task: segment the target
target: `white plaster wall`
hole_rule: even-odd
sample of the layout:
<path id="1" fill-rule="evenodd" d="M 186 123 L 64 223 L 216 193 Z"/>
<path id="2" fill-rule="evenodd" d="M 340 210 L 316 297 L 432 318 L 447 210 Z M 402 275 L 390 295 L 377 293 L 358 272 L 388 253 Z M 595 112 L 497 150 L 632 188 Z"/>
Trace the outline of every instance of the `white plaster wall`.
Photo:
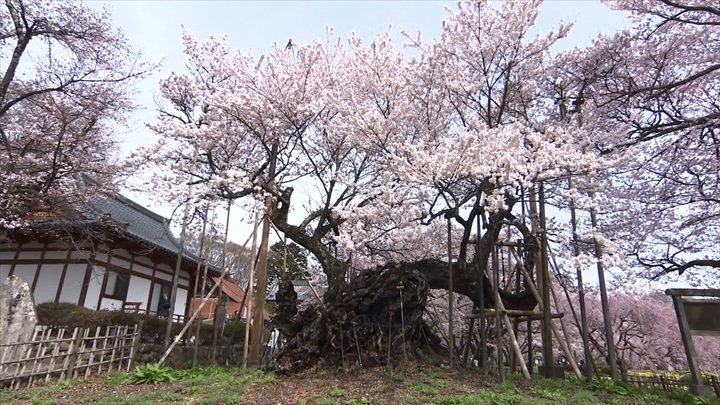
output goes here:
<path id="1" fill-rule="evenodd" d="M 178 288 L 177 292 L 174 313 L 176 315 L 185 315 L 186 303 L 188 293 L 186 289 Z"/>
<path id="2" fill-rule="evenodd" d="M 41 268 L 37 283 L 33 293 L 36 304 L 47 302 L 54 302 L 62 274 L 63 264 L 44 264 Z"/>
<path id="3" fill-rule="evenodd" d="M 65 302 L 79 304 L 79 301 L 83 283 L 87 268 L 87 265 L 83 264 L 69 264 L 67 268 L 62 290 L 60 295 L 59 302 Z M 97 295 L 96 297 L 93 306 L 97 304 Z"/>
<path id="4" fill-rule="evenodd" d="M 10 266 L 9 264 L 0 264 L 0 283 L 4 282 L 6 278 L 7 278 L 9 274 Z"/>
<path id="5" fill-rule="evenodd" d="M 152 269 L 142 265 L 135 263 L 133 266 L 133 271 L 135 271 L 146 275 L 151 276 L 153 271 Z"/>
<path id="6" fill-rule="evenodd" d="M 128 293 L 125 302 L 142 302 L 141 309 L 147 309 L 147 301 L 151 286 L 151 281 L 140 277 L 135 276 L 131 276 L 128 289 Z"/>
<path id="7" fill-rule="evenodd" d="M 116 310 L 120 310 L 122 309 L 123 301 L 115 299 L 105 298 L 103 298 L 101 302 L 100 307 L 99 309 Z"/>
<path id="8" fill-rule="evenodd" d="M 170 274 L 159 271 L 157 271 L 155 275 L 158 278 L 163 280 L 172 281 L 172 275 Z"/>
<path id="9" fill-rule="evenodd" d="M 108 258 L 108 255 L 103 253 L 97 253 L 95 256 L 98 261 L 101 261 L 106 262 Z"/>
<path id="10" fill-rule="evenodd" d="M 173 268 L 172 268 L 168 265 L 164 263 L 161 263 L 157 265 L 158 270 L 163 271 L 167 273 L 172 274 L 174 270 Z"/>
<path id="11" fill-rule="evenodd" d="M 149 267 L 153 267 L 154 265 L 152 261 L 148 258 L 145 256 L 135 256 L 134 259 L 136 262 L 147 266 Z"/>
<path id="12" fill-rule="evenodd" d="M 182 270 L 180 272 L 180 277 L 183 278 L 188 279 L 190 278 L 190 274 L 186 271 Z"/>
<path id="13" fill-rule="evenodd" d="M 37 267 L 37 264 L 24 264 L 20 265 L 16 265 L 13 274 L 23 279 L 30 285 L 32 284 Z"/>
<path id="14" fill-rule="evenodd" d="M 13 260 L 15 255 L 15 252 L 11 251 L 0 251 L 0 260 Z"/>
<path id="15" fill-rule="evenodd" d="M 91 271 L 92 271 L 90 278 L 86 296 L 85 301 L 83 305 L 87 308 L 96 309 L 98 300 L 101 290 L 105 269 L 103 266 L 93 266 Z"/>
<path id="16" fill-rule="evenodd" d="M 89 259 L 90 255 L 91 256 L 90 252 L 86 251 L 72 251 L 71 254 L 71 258 L 74 259 L 83 259 L 81 260 Z"/>
<path id="17" fill-rule="evenodd" d="M 132 256 L 129 251 L 128 251 L 125 249 L 113 249 L 111 253 L 112 253 L 112 256 L 119 257 L 117 256 L 122 257 L 127 259 L 131 259 L 133 257 Z"/>
<path id="18" fill-rule="evenodd" d="M 39 251 L 21 251 L 18 257 L 20 259 L 24 259 L 37 260 L 41 258 L 41 252 Z"/>
<path id="19" fill-rule="evenodd" d="M 66 259 L 67 255 L 67 251 L 63 250 L 55 250 L 51 251 L 46 251 L 45 255 L 45 259 Z"/>
<path id="20" fill-rule="evenodd" d="M 30 243 L 26 243 L 22 244 L 23 248 L 42 248 L 44 245 L 42 243 L 36 242 L 28 242 Z"/>
<path id="21" fill-rule="evenodd" d="M 130 269 L 130 262 L 126 260 L 117 258 L 118 257 L 111 257 L 110 262 L 110 263 L 125 269 Z"/>

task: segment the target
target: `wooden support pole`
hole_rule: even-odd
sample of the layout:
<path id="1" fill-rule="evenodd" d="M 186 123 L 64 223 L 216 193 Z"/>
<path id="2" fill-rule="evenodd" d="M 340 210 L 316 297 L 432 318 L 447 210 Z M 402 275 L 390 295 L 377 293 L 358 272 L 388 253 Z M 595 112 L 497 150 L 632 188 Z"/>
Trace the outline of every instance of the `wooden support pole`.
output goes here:
<path id="1" fill-rule="evenodd" d="M 169 347 L 171 335 L 178 287 L 179 278 L 184 252 L 185 237 L 190 206 L 190 202 L 186 202 L 184 210 L 179 243 L 176 262 L 172 280 L 171 294 L 169 306 L 163 347 L 166 349 Z M 190 190 L 188 190 L 188 195 L 190 194 Z"/>
<path id="2" fill-rule="evenodd" d="M 493 298 L 495 305 L 496 350 L 497 372 L 498 379 L 501 383 L 504 379 L 504 362 L 502 348 L 503 343 L 502 334 L 501 317 L 505 315 L 501 302 L 495 297 L 499 297 L 499 266 L 497 248 L 493 246 L 492 249 L 492 265 L 493 279 L 492 284 Z"/>
<path id="3" fill-rule="evenodd" d="M 268 194 L 265 198 L 265 212 L 263 218 L 263 227 L 261 233 L 261 242 L 259 252 L 259 257 L 257 269 L 257 283 L 253 308 L 253 323 L 251 344 L 249 357 L 250 363 L 259 364 L 261 360 L 261 349 L 263 345 L 264 317 L 264 313 L 266 297 L 267 276 L 268 268 L 268 260 L 270 221 L 273 211 L 273 197 Z M 268 168 L 267 185 L 271 188 L 274 184 L 274 178 L 276 174 L 276 168 L 278 148 L 278 141 L 274 140 L 271 147 L 270 159 Z"/>
<path id="4" fill-rule="evenodd" d="M 198 298 L 199 289 L 199 285 L 201 281 L 200 277 L 200 273 L 202 269 L 203 259 L 205 252 L 205 245 L 207 225 L 208 208 L 206 207 L 204 215 L 197 263 L 195 276 L 193 286 L 193 299 Z M 196 320 L 195 338 L 193 348 L 193 357 L 192 361 L 193 367 L 197 366 L 199 346 L 201 317 Z M 193 301 L 191 298 L 191 307 Z M 203 284 L 206 280 L 202 280 Z"/>
<path id="5" fill-rule="evenodd" d="M 225 319 L 221 319 L 220 317 L 226 317 L 226 313 L 221 314 L 220 312 L 223 296 L 223 289 L 224 277 L 221 277 L 219 281 L 219 290 L 215 308 L 215 313 L 213 325 L 213 337 L 211 351 L 211 362 L 216 364 L 218 342 L 219 337 L 222 333 L 222 329 L 224 325 Z M 228 241 L 230 218 L 232 204 L 232 200 L 228 200 L 225 228 L 225 232 L 223 240 L 223 250 L 221 260 L 221 266 L 224 272 L 228 270 L 226 266 L 226 258 L 228 247 Z"/>
<path id="6" fill-rule="evenodd" d="M 574 372 L 579 379 L 583 377 L 582 376 L 572 353 L 570 350 L 566 340 L 561 338 L 561 336 L 554 323 L 550 321 L 549 325 L 551 329 L 551 333 L 553 333 L 560 344 L 564 353 L 570 362 Z M 532 293 L 539 302 L 539 305 L 543 305 L 540 299 L 540 295 L 529 274 L 522 264 L 520 264 L 520 269 L 526 279 L 528 288 L 530 289 Z M 546 319 L 545 311 L 543 311 L 543 319 Z M 550 316 L 552 320 L 552 313 Z"/>
<path id="7" fill-rule="evenodd" d="M 247 291 L 240 309 L 240 313 L 242 314 L 244 304 L 248 295 L 251 297 L 253 296 L 253 285 L 256 259 L 257 237 L 257 230 L 259 223 L 259 219 L 256 211 L 254 221 L 255 225 L 252 236 L 252 241 L 251 264 L 250 272 Z M 249 344 L 249 337 L 251 312 L 247 311 L 245 318 L 246 322 L 245 325 L 243 349 L 243 356 L 242 367 L 247 369 L 247 364 Z"/>
<path id="8" fill-rule="evenodd" d="M 480 353 L 481 357 L 480 364 L 480 368 L 485 371 L 487 366 L 486 362 L 487 360 L 487 340 L 486 321 L 484 317 L 480 317 L 478 328 L 480 331 Z M 479 276 L 479 301 L 481 305 L 481 310 L 485 310 L 485 291 L 486 263 L 481 263 L 481 261 L 477 259 Z M 478 240 L 480 239 L 481 229 L 481 213 L 476 214 L 476 231 Z M 477 251 L 479 255 L 479 247 Z"/>
<path id="9" fill-rule="evenodd" d="M 600 291 L 601 301 L 608 354 L 608 359 L 612 380 L 618 380 L 620 376 L 618 369 L 615 345 L 610 312 L 604 268 L 602 261 L 602 246 L 596 235 L 594 239 L 595 254 L 597 261 L 598 282 Z M 592 208 L 590 212 L 591 224 L 594 232 L 599 232 L 599 228 L 598 223 L 596 209 Z"/>
<path id="10" fill-rule="evenodd" d="M 503 368 L 501 344 L 501 325 L 503 321 L 511 342 L 512 348 L 515 353 L 516 358 L 518 358 L 522 374 L 525 379 L 530 379 L 530 375 L 526 363 L 525 363 L 517 340 L 515 336 L 512 332 L 512 325 L 507 315 L 507 311 L 502 302 L 499 292 L 499 287 L 496 273 L 495 279 L 492 283 L 492 288 L 494 292 L 493 298 L 495 306 L 496 322 L 497 322 L 496 328 L 498 331 L 498 340 L 497 344 L 498 348 L 498 360 L 499 378 L 501 382 L 503 378 Z M 494 256 L 494 262 L 497 258 L 497 252 Z"/>
<path id="11" fill-rule="evenodd" d="M 190 327 L 195 319 L 202 311 L 202 310 L 229 271 L 227 268 L 223 268 L 219 278 L 201 302 L 197 309 L 193 313 L 191 317 L 187 320 L 185 325 L 178 335 L 175 336 L 174 340 L 157 363 L 158 365 L 162 365 L 172 351 Z M 250 240 L 250 236 L 242 246 L 245 249 Z M 257 232 L 257 225 L 253 231 L 253 232 Z"/>
<path id="12" fill-rule="evenodd" d="M 541 240 L 541 257 L 542 257 L 540 270 L 542 275 L 541 280 L 541 284 L 543 311 L 544 317 L 542 322 L 543 350 L 543 360 L 545 376 L 550 378 L 553 374 L 552 369 L 554 366 L 554 358 L 552 336 L 552 330 L 553 324 L 551 316 L 550 297 L 551 281 L 550 283 L 548 256 L 548 246 L 546 226 L 545 203 L 544 186 L 542 181 L 539 186 L 538 200 L 539 206 L 539 228 Z"/>
<path id="13" fill-rule="evenodd" d="M 447 221 L 447 238 L 448 260 L 448 313 L 448 336 L 449 358 L 449 363 L 452 367 L 454 364 L 454 354 L 455 350 L 454 333 L 454 307 L 453 274 L 452 251 L 452 237 L 451 214 L 446 215 Z"/>

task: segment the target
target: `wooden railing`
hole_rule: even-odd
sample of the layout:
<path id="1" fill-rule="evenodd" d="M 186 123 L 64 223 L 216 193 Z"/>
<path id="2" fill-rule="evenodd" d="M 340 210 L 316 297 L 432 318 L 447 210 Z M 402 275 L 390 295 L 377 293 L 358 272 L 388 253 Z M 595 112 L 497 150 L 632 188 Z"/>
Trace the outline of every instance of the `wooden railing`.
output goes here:
<path id="1" fill-rule="evenodd" d="M 132 326 L 112 326 L 92 328 L 80 328 L 68 329 L 60 327 L 37 326 L 30 341 L 0 345 L 0 387 L 17 388 L 23 386 L 31 387 L 35 382 L 53 378 L 70 379 L 105 373 L 112 371 L 129 371 L 132 367 L 141 331 L 141 324 Z"/>
<path id="2" fill-rule="evenodd" d="M 122 310 L 123 312 L 132 313 L 144 314 L 152 316 L 162 316 L 158 315 L 157 311 L 150 310 L 148 309 L 140 308 L 140 303 L 124 303 Z M 185 315 L 173 314 L 173 322 L 178 323 L 185 323 Z"/>
<path id="3" fill-rule="evenodd" d="M 664 391 L 677 390 L 688 390 L 689 384 L 686 378 L 677 378 L 659 374 L 648 376 L 630 375 L 627 376 L 627 382 L 636 386 L 656 389 L 660 389 Z M 710 387 L 711 387 L 717 397 L 720 398 L 720 379 L 716 376 L 712 375 L 704 376 L 704 383 Z"/>

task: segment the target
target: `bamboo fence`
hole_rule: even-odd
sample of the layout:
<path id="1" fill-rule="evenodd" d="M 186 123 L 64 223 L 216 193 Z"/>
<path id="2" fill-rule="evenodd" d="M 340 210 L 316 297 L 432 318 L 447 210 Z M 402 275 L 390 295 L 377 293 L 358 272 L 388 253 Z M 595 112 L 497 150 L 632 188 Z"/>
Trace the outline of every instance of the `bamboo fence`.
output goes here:
<path id="1" fill-rule="evenodd" d="M 53 378 L 66 379 L 83 378 L 113 371 L 129 371 L 132 367 L 143 323 L 131 326 L 111 326 L 91 328 L 72 328 L 37 326 L 30 340 L 16 343 L 0 345 L 0 387 L 18 388 L 31 386 L 38 381 L 47 381 Z"/>

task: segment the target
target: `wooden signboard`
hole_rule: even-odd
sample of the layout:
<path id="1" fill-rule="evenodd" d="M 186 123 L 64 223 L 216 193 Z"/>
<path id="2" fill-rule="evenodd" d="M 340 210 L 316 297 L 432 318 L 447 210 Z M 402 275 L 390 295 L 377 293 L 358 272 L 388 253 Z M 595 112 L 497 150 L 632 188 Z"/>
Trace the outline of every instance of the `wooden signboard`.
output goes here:
<path id="1" fill-rule="evenodd" d="M 693 336 L 720 336 L 720 300 L 710 299 L 691 299 L 683 298 L 683 305 L 689 329 Z"/>
<path id="2" fill-rule="evenodd" d="M 709 387 L 704 385 L 696 358 L 692 336 L 720 336 L 720 290 L 714 289 L 669 289 L 664 292 L 672 298 L 691 375 L 690 392 L 694 394 L 703 394 L 710 393 Z"/>

